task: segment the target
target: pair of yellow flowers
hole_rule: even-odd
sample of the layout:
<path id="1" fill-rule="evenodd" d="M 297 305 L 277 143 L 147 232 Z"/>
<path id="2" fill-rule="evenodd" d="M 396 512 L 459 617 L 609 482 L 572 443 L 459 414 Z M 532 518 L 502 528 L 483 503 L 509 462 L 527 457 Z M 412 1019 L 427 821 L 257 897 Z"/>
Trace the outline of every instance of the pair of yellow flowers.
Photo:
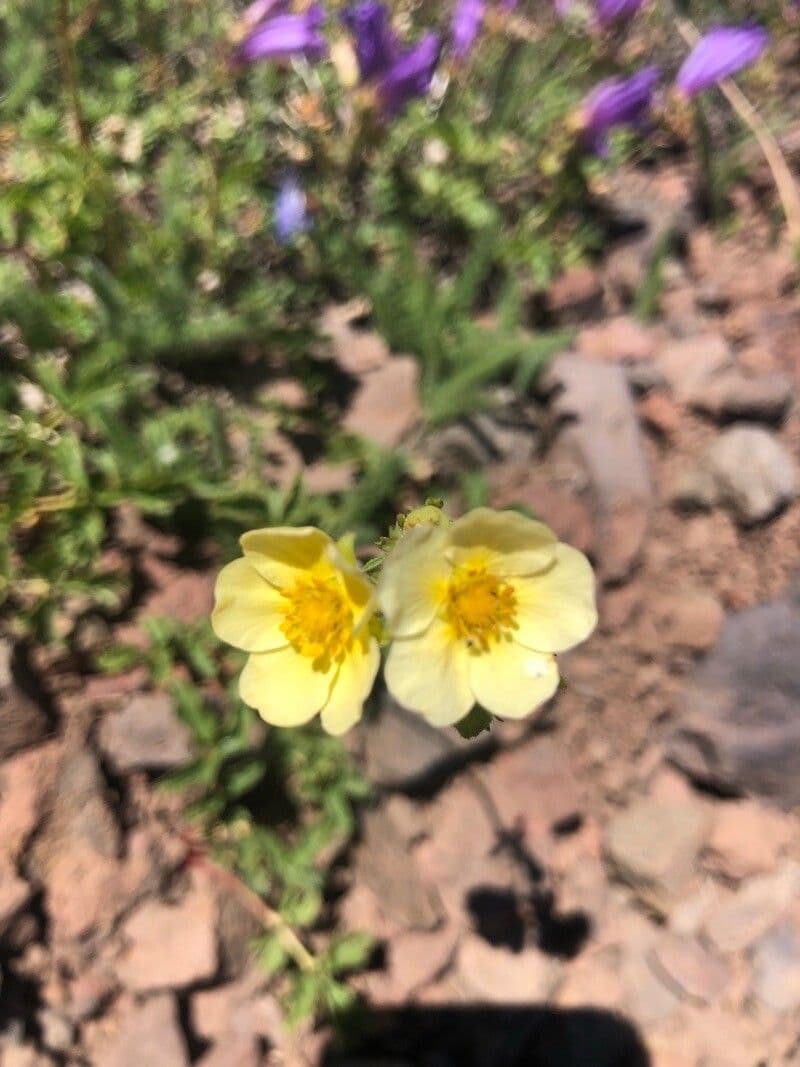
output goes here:
<path id="1" fill-rule="evenodd" d="M 409 523 L 385 561 L 376 588 L 359 569 L 350 540 L 335 542 L 313 527 L 262 529 L 241 536 L 242 557 L 224 567 L 217 580 L 212 626 L 222 640 L 251 654 L 240 677 L 240 698 L 271 724 L 297 727 L 319 714 L 328 733 L 342 734 L 358 721 L 380 665 L 379 632 L 387 630 L 390 643 L 384 671 L 387 687 L 398 703 L 425 716 L 435 726 L 459 723 L 477 703 L 500 718 L 521 718 L 552 697 L 560 680 L 555 655 L 583 641 L 596 626 L 594 575 L 585 555 L 558 540 L 546 525 L 513 512 L 479 508 L 452 522 Z M 378 608 L 384 617 L 383 628 L 376 621 Z"/>

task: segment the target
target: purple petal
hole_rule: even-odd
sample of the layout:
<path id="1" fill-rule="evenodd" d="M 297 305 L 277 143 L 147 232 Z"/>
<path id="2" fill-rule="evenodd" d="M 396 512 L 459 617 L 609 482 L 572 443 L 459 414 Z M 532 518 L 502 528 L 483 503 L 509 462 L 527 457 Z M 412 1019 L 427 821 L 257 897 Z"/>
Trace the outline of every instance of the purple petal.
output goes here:
<path id="1" fill-rule="evenodd" d="M 603 27 L 620 20 L 633 17 L 647 0 L 595 0 L 595 12 L 598 21 Z"/>
<path id="2" fill-rule="evenodd" d="M 239 23 L 248 30 L 253 28 L 273 14 L 282 13 L 287 10 L 289 0 L 254 0 L 243 12 Z"/>
<path id="3" fill-rule="evenodd" d="M 451 36 L 453 52 L 458 60 L 464 60 L 470 52 L 477 38 L 485 15 L 486 7 L 485 0 L 458 0 L 454 9 L 451 24 Z"/>
<path id="4" fill-rule="evenodd" d="M 379 86 L 379 96 L 385 113 L 390 116 L 398 115 L 412 98 L 424 96 L 428 92 L 441 52 L 441 41 L 436 33 L 427 33 L 417 43 L 405 51 L 393 64 Z"/>
<path id="5" fill-rule="evenodd" d="M 712 29 L 700 39 L 679 70 L 676 81 L 678 88 L 687 96 L 692 96 L 731 76 L 757 60 L 769 43 L 769 36 L 765 30 L 756 25 L 746 24 L 739 26 L 723 26 Z"/>
<path id="6" fill-rule="evenodd" d="M 599 83 L 586 99 L 583 106 L 584 130 L 586 140 L 597 153 L 603 155 L 607 150 L 608 132 L 617 125 L 629 125 L 638 128 L 645 118 L 661 75 L 657 67 L 649 66 L 626 78 L 611 78 Z"/>
<path id="7" fill-rule="evenodd" d="M 274 205 L 274 226 L 276 237 L 281 244 L 287 244 L 299 233 L 307 231 L 311 224 L 307 209 L 306 196 L 296 176 L 290 174 L 283 178 L 278 190 Z"/>
<path id="8" fill-rule="evenodd" d="M 385 4 L 372 0 L 365 0 L 342 11 L 341 19 L 355 39 L 355 47 L 361 81 L 367 81 L 386 73 L 399 54 L 399 43 L 391 28 L 389 12 Z"/>
<path id="9" fill-rule="evenodd" d="M 284 59 L 300 55 L 310 61 L 317 61 L 327 53 L 327 44 L 319 30 L 325 19 L 324 12 L 320 4 L 312 4 L 303 14 L 278 14 L 259 24 L 239 46 L 237 57 L 241 62 L 250 62 L 260 59 Z"/>

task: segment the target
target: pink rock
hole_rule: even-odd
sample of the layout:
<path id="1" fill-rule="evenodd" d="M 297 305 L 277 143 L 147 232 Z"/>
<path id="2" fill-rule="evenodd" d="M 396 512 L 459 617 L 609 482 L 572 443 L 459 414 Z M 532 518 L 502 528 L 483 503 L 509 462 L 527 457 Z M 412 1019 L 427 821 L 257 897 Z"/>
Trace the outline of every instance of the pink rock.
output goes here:
<path id="1" fill-rule="evenodd" d="M 0 767 L 0 826 L 2 830 L 0 837 L 0 858 L 14 864 L 27 840 L 35 828 L 53 783 L 56 762 L 60 749 L 59 743 L 53 741 L 22 752 L 4 761 Z"/>
<path id="2" fill-rule="evenodd" d="M 775 868 L 783 851 L 787 848 L 794 834 L 793 820 L 789 816 L 751 800 L 727 801 L 715 808 L 713 829 L 708 844 L 706 865 L 732 879 L 740 880 L 752 875 L 767 873 Z"/>
<path id="3" fill-rule="evenodd" d="M 191 997 L 190 1004 L 192 1028 L 200 1037 L 218 1042 L 228 1038 L 247 1038 L 260 1037 L 276 1045 L 283 1030 L 282 1013 L 273 995 L 264 991 L 268 980 L 264 973 L 253 966 L 238 980 L 195 992 Z"/>
<path id="4" fill-rule="evenodd" d="M 499 948 L 474 935 L 469 935 L 462 944 L 458 955 L 456 979 L 467 994 L 488 1003 L 527 1004 L 548 1000 L 558 980 L 558 964 L 536 948 L 526 948 L 516 954 L 506 948 Z"/>
<path id="5" fill-rule="evenodd" d="M 721 371 L 728 368 L 732 362 L 732 353 L 723 336 L 716 333 L 707 333 L 671 342 L 663 347 L 657 357 L 657 364 L 679 402 L 691 404 L 700 396 L 710 380 Z"/>
<path id="6" fill-rule="evenodd" d="M 242 1036 L 228 1037 L 216 1044 L 196 1061 L 197 1067 L 259 1067 L 263 1063 L 259 1047 L 255 1039 Z"/>
<path id="7" fill-rule="evenodd" d="M 364 301 L 357 300 L 341 305 L 329 305 L 323 312 L 320 322 L 320 333 L 330 338 L 334 360 L 348 373 L 357 376 L 377 369 L 388 363 L 391 358 L 390 350 L 379 334 L 370 330 L 359 328 L 355 323 L 370 310 Z"/>
<path id="8" fill-rule="evenodd" d="M 419 367 L 417 361 L 409 356 L 395 356 L 387 363 L 364 376 L 354 398 L 353 402 L 343 421 L 343 429 L 347 432 L 360 435 L 385 448 L 394 448 L 420 420 L 422 412 L 418 395 L 418 383 Z"/>
<path id="9" fill-rule="evenodd" d="M 31 888 L 26 881 L 16 876 L 14 872 L 8 868 L 0 867 L 0 934 L 4 931 L 8 924 L 22 909 L 29 900 L 32 894 Z"/>
<path id="10" fill-rule="evenodd" d="M 705 948 L 696 939 L 669 937 L 655 945 L 649 958 L 650 964 L 657 976 L 665 980 L 680 996 L 702 1004 L 713 1003 L 721 997 L 729 981 L 729 971 L 725 962 Z"/>
<path id="11" fill-rule="evenodd" d="M 605 320 L 599 323 L 583 327 L 577 337 L 576 346 L 580 354 L 588 358 L 602 361 L 626 363 L 642 361 L 653 357 L 659 335 L 630 315 L 620 315 Z"/>
<path id="12" fill-rule="evenodd" d="M 720 633 L 725 617 L 724 610 L 716 597 L 700 590 L 686 590 L 656 596 L 650 607 L 659 636 L 668 644 L 695 652 L 705 652 L 714 645 Z"/>
<path id="13" fill-rule="evenodd" d="M 569 269 L 553 281 L 548 292 L 548 305 L 551 312 L 565 320 L 571 321 L 582 318 L 589 313 L 598 311 L 602 305 L 603 291 L 598 273 L 592 268 L 587 266 L 577 266 Z"/>
<path id="14" fill-rule="evenodd" d="M 117 1001 L 110 1013 L 96 1022 L 89 1023 L 84 1029 L 84 1043 L 88 1061 L 95 1067 L 140 1067 L 144 1064 L 156 1064 L 160 1067 L 188 1067 L 189 1059 L 179 1024 L 176 1003 L 171 995 L 161 994 L 140 1002 L 126 996 Z"/>
<path id="15" fill-rule="evenodd" d="M 217 906 L 215 896 L 209 885 L 198 877 L 183 900 L 174 905 L 148 901 L 135 910 L 122 926 L 121 934 L 125 947 L 115 964 L 116 974 L 123 985 L 137 992 L 183 987 L 212 978 L 218 963 L 216 931 Z"/>
<path id="16" fill-rule="evenodd" d="M 437 930 L 429 932 L 419 931 L 407 931 L 392 939 L 389 944 L 386 972 L 368 975 L 365 987 L 371 1003 L 378 1005 L 403 1003 L 442 974 L 452 959 L 458 942 L 459 930 L 455 924 L 447 923 Z"/>

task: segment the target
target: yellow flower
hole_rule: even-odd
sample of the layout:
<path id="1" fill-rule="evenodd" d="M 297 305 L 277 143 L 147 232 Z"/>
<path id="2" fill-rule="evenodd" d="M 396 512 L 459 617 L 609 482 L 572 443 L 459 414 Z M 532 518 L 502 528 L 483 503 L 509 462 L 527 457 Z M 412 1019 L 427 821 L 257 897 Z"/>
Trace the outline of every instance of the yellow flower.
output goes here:
<path id="1" fill-rule="evenodd" d="M 477 508 L 446 527 L 418 526 L 406 532 L 385 561 L 377 593 L 392 639 L 385 670 L 387 687 L 398 702 L 426 716 L 435 725 L 450 725 L 462 719 L 477 702 L 497 717 L 520 718 L 550 698 L 557 688 L 559 677 L 555 654 L 576 645 L 591 633 L 597 622 L 592 568 L 583 554 L 558 540 L 546 525 L 515 513 Z"/>
<path id="2" fill-rule="evenodd" d="M 373 587 L 358 570 L 349 541 L 334 544 L 323 531 L 307 527 L 265 529 L 246 532 L 240 540 L 244 556 L 224 566 L 217 579 L 212 625 L 218 638 L 251 654 L 240 677 L 239 690 L 243 702 L 256 709 L 267 722 L 281 726 L 296 726 L 307 722 L 320 712 L 323 728 L 334 735 L 344 733 L 361 717 L 363 704 L 372 687 L 379 666 L 380 654 L 371 626 L 374 609 Z"/>

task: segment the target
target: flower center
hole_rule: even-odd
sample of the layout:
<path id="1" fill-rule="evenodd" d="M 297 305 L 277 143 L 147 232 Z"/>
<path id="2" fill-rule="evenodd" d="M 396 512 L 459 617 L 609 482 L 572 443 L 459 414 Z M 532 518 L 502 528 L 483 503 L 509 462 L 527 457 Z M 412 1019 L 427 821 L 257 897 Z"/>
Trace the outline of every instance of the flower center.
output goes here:
<path id="1" fill-rule="evenodd" d="M 516 629 L 516 596 L 512 587 L 501 579 L 483 569 L 465 568 L 455 571 L 449 582 L 445 608 L 447 620 L 458 638 L 464 638 L 472 648 L 482 651 L 488 651 L 490 641 L 499 639 L 510 631 Z"/>
<path id="2" fill-rule="evenodd" d="M 314 660 L 319 660 L 322 669 L 326 669 L 330 662 L 339 658 L 346 652 L 352 640 L 353 614 L 349 604 L 335 581 L 311 577 L 299 578 L 290 589 L 283 591 L 288 603 L 284 607 L 285 619 L 280 628 L 296 651 Z"/>

